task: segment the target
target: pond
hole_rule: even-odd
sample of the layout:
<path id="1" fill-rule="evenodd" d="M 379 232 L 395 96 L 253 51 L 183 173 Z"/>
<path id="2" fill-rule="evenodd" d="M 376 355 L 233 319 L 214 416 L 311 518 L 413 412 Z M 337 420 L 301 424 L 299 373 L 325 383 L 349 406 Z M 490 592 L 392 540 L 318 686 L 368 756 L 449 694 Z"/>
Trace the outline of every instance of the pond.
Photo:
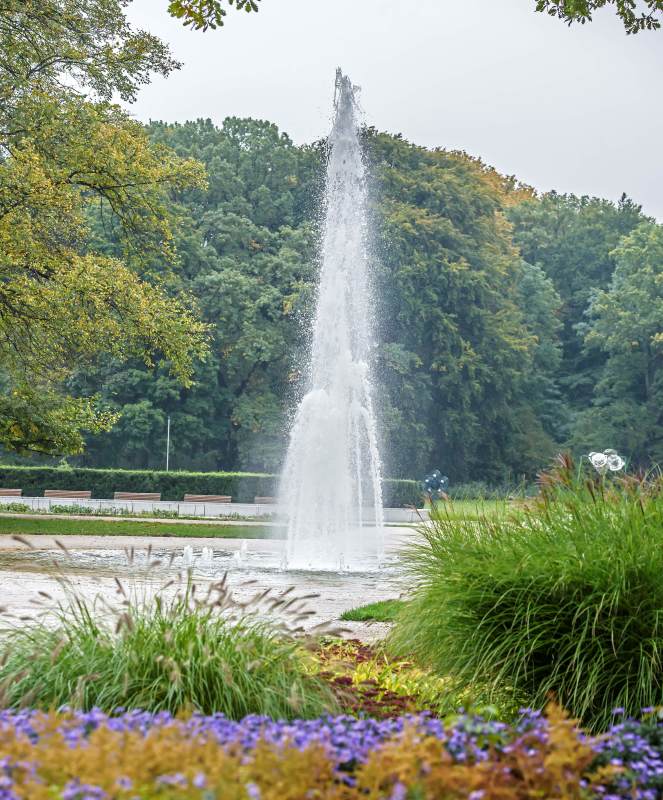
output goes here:
<path id="1" fill-rule="evenodd" d="M 413 536 L 412 529 L 390 528 L 387 535 L 386 554 L 378 572 L 315 572 L 282 569 L 284 545 L 283 540 L 266 538 L 192 538 L 113 536 L 64 536 L 59 539 L 66 552 L 51 537 L 39 536 L 25 537 L 33 549 L 7 536 L 0 536 L 0 603 L 14 624 L 25 624 L 28 618 L 46 611 L 58 602 L 66 602 L 65 582 L 88 600 L 117 602 L 119 579 L 130 592 L 147 596 L 160 590 L 177 576 L 188 573 L 202 590 L 225 576 L 235 600 L 243 604 L 267 590 L 271 598 L 287 591 L 291 597 L 307 595 L 306 606 L 312 613 L 303 624 L 306 629 L 327 625 L 335 627 L 343 611 L 368 603 L 400 596 L 405 588 L 398 552 L 404 540 Z M 342 623 L 347 635 L 375 638 L 381 627 L 363 623 Z"/>

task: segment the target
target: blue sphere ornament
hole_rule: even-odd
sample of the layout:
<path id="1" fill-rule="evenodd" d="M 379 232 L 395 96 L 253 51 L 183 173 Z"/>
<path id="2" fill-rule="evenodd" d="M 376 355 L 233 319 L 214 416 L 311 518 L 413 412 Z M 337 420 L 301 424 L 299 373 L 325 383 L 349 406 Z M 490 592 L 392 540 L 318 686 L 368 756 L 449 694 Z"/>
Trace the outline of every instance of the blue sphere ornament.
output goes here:
<path id="1" fill-rule="evenodd" d="M 423 480 L 423 487 L 425 492 L 431 501 L 447 497 L 446 496 L 446 491 L 449 485 L 449 478 L 436 469 Z"/>

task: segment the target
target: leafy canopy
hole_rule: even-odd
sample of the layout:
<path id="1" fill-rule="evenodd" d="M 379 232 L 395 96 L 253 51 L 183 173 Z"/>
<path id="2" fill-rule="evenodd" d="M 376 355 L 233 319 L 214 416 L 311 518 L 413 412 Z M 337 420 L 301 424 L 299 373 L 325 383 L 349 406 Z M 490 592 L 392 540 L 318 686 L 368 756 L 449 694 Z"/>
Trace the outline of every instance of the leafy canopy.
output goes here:
<path id="1" fill-rule="evenodd" d="M 608 6 L 613 6 L 627 33 L 632 34 L 645 30 L 655 30 L 661 27 L 663 8 L 663 0 L 586 0 L 536 0 L 536 11 L 546 13 L 564 20 L 569 24 L 576 22 L 583 24 L 592 21 L 594 11 Z M 184 25 L 204 31 L 222 26 L 227 13 L 221 0 L 169 0 L 168 10 L 171 15 L 184 21 Z M 250 12 L 258 12 L 258 0 L 227 0 L 228 5 Z"/>
<path id="2" fill-rule="evenodd" d="M 366 130 L 365 144 L 375 189 L 373 204 L 381 343 L 376 354 L 381 381 L 378 397 L 390 474 L 417 476 L 436 463 L 445 466 L 457 481 L 480 475 L 497 482 L 510 473 L 534 470 L 552 454 L 557 416 L 554 372 L 559 361 L 557 309 L 561 302 L 550 278 L 534 265 L 525 264 L 513 245 L 503 208 L 532 195 L 465 154 L 426 151 L 397 137 Z M 161 465 L 167 415 L 171 417 L 171 457 L 178 468 L 216 469 L 231 465 L 258 471 L 277 471 L 287 442 L 288 412 L 302 387 L 299 365 L 305 362 L 306 328 L 315 298 L 315 229 L 325 157 L 325 146 L 297 147 L 271 123 L 228 118 L 220 129 L 203 120 L 179 125 L 151 124 L 152 140 L 205 163 L 211 176 L 208 190 L 183 191 L 176 239 L 182 259 L 181 286 L 195 295 L 213 331 L 210 358 L 198 368 L 196 385 L 183 390 L 161 366 L 153 377 L 135 360 L 122 367 L 112 361 L 77 376 L 80 385 L 93 386 L 122 417 L 113 431 L 90 439 L 85 464 L 151 467 Z"/>
<path id="3" fill-rule="evenodd" d="M 150 365 L 156 352 L 167 358 L 173 373 L 186 383 L 191 381 L 193 360 L 205 352 L 205 328 L 196 318 L 191 298 L 168 296 L 168 264 L 174 263 L 168 191 L 204 183 L 203 166 L 150 143 L 142 127 L 109 101 L 114 94 L 131 101 L 153 71 L 165 75 L 176 65 L 159 39 L 130 27 L 122 12 L 128 0 L 0 0 L 0 317 L 0 442 L 11 449 L 74 453 L 82 449 L 82 429 L 107 429 L 114 416 L 98 407 L 91 396 L 70 394 L 64 386 L 74 367 L 94 362 L 102 353 L 122 359 L 135 355 Z M 91 247 L 88 220 L 97 214 L 120 232 L 121 248 L 111 256 Z M 163 263 L 161 278 L 149 277 L 149 258 Z"/>
<path id="4" fill-rule="evenodd" d="M 644 465 L 660 451 L 655 426 L 636 421 L 663 403 L 656 379 L 648 403 L 625 404 L 639 380 L 615 381 L 616 360 L 586 332 L 594 293 L 607 289 L 622 258 L 619 247 L 641 223 L 650 222 L 626 196 L 619 203 L 552 193 L 539 196 L 464 154 L 425 150 L 394 136 L 366 129 L 363 140 L 371 174 L 377 314 L 380 325 L 376 355 L 379 383 L 377 395 L 388 475 L 419 477 L 435 466 L 445 470 L 454 482 L 482 479 L 494 484 L 534 475 L 559 448 L 568 444 L 578 453 L 613 446 Z M 121 365 L 114 357 L 76 373 L 75 386 L 98 394 L 121 418 L 111 432 L 89 437 L 84 463 L 89 466 L 159 467 L 165 450 L 166 417 L 171 416 L 171 463 L 182 469 L 277 471 L 286 445 L 289 411 L 302 387 L 300 371 L 315 294 L 315 230 L 325 158 L 324 143 L 299 147 L 269 122 L 228 117 L 219 129 L 208 120 L 172 125 L 152 123 L 151 141 L 206 164 L 210 186 L 178 191 L 176 242 L 182 265 L 169 284 L 194 295 L 212 332 L 210 357 L 196 367 L 196 383 L 184 388 L 161 362 L 152 373 L 136 357 Z M 100 247 L 109 252 L 121 246 L 117 238 L 102 240 L 107 231 L 99 229 Z M 630 415 L 633 420 L 617 437 L 615 424 Z M 649 247 L 653 270 L 659 256 Z"/>
<path id="5" fill-rule="evenodd" d="M 628 34 L 634 34 L 644 30 L 655 30 L 660 29 L 663 16 L 663 0 L 606 0 L 537 0 L 536 7 L 537 11 L 546 13 L 564 20 L 569 24 L 576 22 L 583 24 L 593 19 L 593 14 L 596 10 L 609 6 L 614 6 L 617 14 Z"/>
<path id="6" fill-rule="evenodd" d="M 220 0 L 169 0 L 168 10 L 172 17 L 182 19 L 185 26 L 190 26 L 195 30 L 201 30 L 215 29 L 224 24 L 224 18 L 227 14 Z M 228 4 L 246 12 L 258 12 L 258 0 L 227 0 Z"/>

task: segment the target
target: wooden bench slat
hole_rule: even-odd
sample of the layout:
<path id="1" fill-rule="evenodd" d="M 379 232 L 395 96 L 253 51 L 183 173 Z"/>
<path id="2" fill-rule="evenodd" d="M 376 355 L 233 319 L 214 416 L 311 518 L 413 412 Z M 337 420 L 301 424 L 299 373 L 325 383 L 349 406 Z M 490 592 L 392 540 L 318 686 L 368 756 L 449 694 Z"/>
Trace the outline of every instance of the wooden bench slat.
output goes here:
<path id="1" fill-rule="evenodd" d="M 205 503 L 232 503 L 232 496 L 216 495 L 185 494 L 182 502 Z"/>
<path id="2" fill-rule="evenodd" d="M 117 500 L 140 501 L 161 501 L 161 493 L 149 493 L 116 491 L 114 494 L 114 499 Z"/>
<path id="3" fill-rule="evenodd" d="M 267 496 L 255 496 L 254 501 L 255 504 L 274 504 L 277 500 L 273 497 Z"/>
<path id="4" fill-rule="evenodd" d="M 22 496 L 22 489 L 6 488 L 0 488 L 0 496 L 9 496 L 18 497 Z"/>
<path id="5" fill-rule="evenodd" d="M 46 489 L 44 492 L 44 497 L 55 498 L 85 499 L 90 499 L 92 492 L 88 490 L 66 490 Z"/>

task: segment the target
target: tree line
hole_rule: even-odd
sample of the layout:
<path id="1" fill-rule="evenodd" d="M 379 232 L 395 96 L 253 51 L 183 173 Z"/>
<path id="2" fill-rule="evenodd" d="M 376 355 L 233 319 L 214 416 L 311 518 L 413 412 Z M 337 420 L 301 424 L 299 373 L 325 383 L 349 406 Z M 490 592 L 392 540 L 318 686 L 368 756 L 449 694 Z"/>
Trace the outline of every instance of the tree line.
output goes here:
<path id="1" fill-rule="evenodd" d="M 456 481 L 483 480 L 494 483 L 532 477 L 561 447 L 580 453 L 612 446 L 642 466 L 663 457 L 661 432 L 663 317 L 663 230 L 625 196 L 618 202 L 554 193 L 539 195 L 464 153 L 424 149 L 395 136 L 367 128 L 362 136 L 370 174 L 373 266 L 379 344 L 376 349 L 377 396 L 388 475 L 413 478 L 438 465 Z M 163 464 L 167 417 L 171 416 L 171 462 L 176 468 L 277 470 L 285 450 L 289 417 L 302 386 L 301 366 L 306 358 L 307 328 L 315 298 L 317 232 L 326 152 L 324 141 L 300 148 L 269 122 L 230 118 L 217 128 L 208 120 L 172 125 L 154 122 L 148 129 L 151 142 L 205 165 L 209 186 L 171 191 L 178 269 L 170 278 L 173 290 L 193 296 L 212 333 L 209 355 L 196 363 L 193 387 L 181 387 L 165 358 L 151 370 L 138 361 L 107 360 L 74 376 L 72 391 L 96 394 L 119 420 L 111 431 L 89 437 L 80 463 L 92 466 L 155 467 Z M 98 248 L 112 255 L 120 240 L 96 217 L 93 223 Z M 161 262 L 157 258 L 151 268 L 158 275 Z"/>
<path id="2" fill-rule="evenodd" d="M 209 120 L 141 126 L 112 100 L 130 101 L 154 73 L 165 75 L 179 66 L 158 38 L 130 27 L 123 0 L 0 0 L 0 442 L 6 459 L 29 452 L 47 460 L 69 455 L 82 466 L 162 467 L 168 416 L 172 422 L 172 466 L 184 469 L 277 470 L 285 449 L 289 415 L 302 389 L 302 368 L 315 293 L 317 238 L 326 150 L 324 141 L 299 147 L 268 121 L 230 118 L 217 128 Z M 663 229 L 626 196 L 616 204 L 602 199 L 537 193 L 464 153 L 421 148 L 397 136 L 366 128 L 363 137 L 371 187 L 372 253 L 379 341 L 374 355 L 386 472 L 394 477 L 417 477 L 432 467 L 440 467 L 456 481 L 483 480 L 495 483 L 533 475 L 559 447 L 580 452 L 612 446 L 641 466 L 662 459 Z M 197 4 L 171 4 L 171 12 L 184 18 Z M 590 5 L 566 3 L 564 9 L 583 15 Z"/>

